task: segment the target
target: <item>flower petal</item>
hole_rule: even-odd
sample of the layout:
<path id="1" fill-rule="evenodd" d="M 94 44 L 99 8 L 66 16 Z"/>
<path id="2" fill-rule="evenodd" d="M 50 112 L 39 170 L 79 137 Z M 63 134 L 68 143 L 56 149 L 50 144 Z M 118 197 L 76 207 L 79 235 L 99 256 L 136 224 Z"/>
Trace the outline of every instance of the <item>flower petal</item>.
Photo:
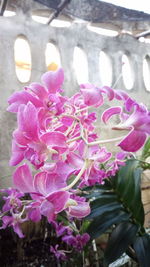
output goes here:
<path id="1" fill-rule="evenodd" d="M 32 140 L 36 141 L 38 138 L 38 115 L 37 110 L 34 105 L 30 102 L 26 105 L 22 105 L 19 107 L 18 116 L 18 126 L 21 131 L 23 131 L 23 135 L 28 138 L 32 138 Z"/>
<path id="2" fill-rule="evenodd" d="M 48 132 L 44 134 L 40 137 L 41 141 L 45 143 L 48 147 L 49 146 L 56 148 L 56 149 L 61 152 L 62 150 L 62 152 L 66 150 L 67 149 L 66 138 L 64 134 L 60 132 L 51 131 L 53 132 Z"/>
<path id="3" fill-rule="evenodd" d="M 71 174 L 74 172 L 75 168 L 74 168 L 66 163 L 67 162 L 59 161 L 58 160 L 56 167 L 57 165 L 57 169 L 56 171 L 58 175 L 63 177 L 63 182 L 66 181 L 66 180 L 70 175 Z"/>
<path id="4" fill-rule="evenodd" d="M 84 163 L 83 159 L 78 155 L 73 152 L 70 152 L 67 156 L 67 163 L 78 170 L 78 169 L 82 168 L 82 167 Z"/>
<path id="5" fill-rule="evenodd" d="M 28 218 L 34 222 L 37 222 L 41 220 L 40 205 L 40 203 L 36 202 L 38 203 L 34 202 L 36 203 L 32 203 L 31 208 L 32 209 L 28 211 Z"/>
<path id="6" fill-rule="evenodd" d="M 136 101 L 129 97 L 125 102 L 125 107 L 128 112 L 130 112 L 132 109 L 135 104 L 136 106 Z"/>
<path id="7" fill-rule="evenodd" d="M 146 136 L 147 137 L 145 133 L 140 131 L 133 130 L 117 145 L 119 146 L 125 151 L 131 152 L 135 152 L 139 150 L 144 144 L 146 140 Z"/>
<path id="8" fill-rule="evenodd" d="M 34 182 L 33 182 L 35 190 L 35 191 L 41 194 L 46 196 L 47 192 L 46 194 L 46 182 L 47 176 L 46 178 L 47 173 L 45 172 L 39 172 L 41 173 L 37 173 L 34 177 Z"/>
<path id="9" fill-rule="evenodd" d="M 27 104 L 29 101 L 35 105 L 33 106 L 40 107 L 42 106 L 42 104 L 41 100 L 40 100 L 33 96 L 28 92 L 27 91 L 23 91 L 21 92 L 16 92 L 12 95 L 9 97 L 8 102 L 10 106 L 7 109 L 7 111 L 16 113 L 17 111 L 18 113 L 19 106 L 22 104 Z"/>
<path id="10" fill-rule="evenodd" d="M 65 209 L 66 204 L 70 196 L 69 192 L 63 191 L 57 191 L 59 192 L 55 192 L 46 197 L 46 199 L 54 205 L 55 212 L 59 213 L 60 212 Z"/>
<path id="11" fill-rule="evenodd" d="M 81 89 L 80 90 L 84 98 L 84 103 L 89 106 L 99 106 L 103 104 L 103 97 L 101 93 L 100 89 L 97 88 L 92 85 L 87 86 L 86 84 L 84 88 L 84 85 L 80 85 Z M 83 88 L 85 89 L 82 89 Z"/>
<path id="12" fill-rule="evenodd" d="M 19 224 L 20 223 L 16 223 L 13 225 L 13 229 L 15 233 L 20 237 L 18 238 L 24 238 L 24 233 L 23 235 L 22 230 Z"/>
<path id="13" fill-rule="evenodd" d="M 16 129 L 13 133 L 13 137 L 16 143 L 22 146 L 24 146 L 24 149 L 26 147 L 29 142 L 31 142 L 31 138 L 26 138 L 23 134 L 22 130 Z"/>
<path id="14" fill-rule="evenodd" d="M 88 202 L 78 201 L 77 200 L 77 204 L 78 205 L 69 207 L 69 212 L 70 216 L 76 217 L 78 218 L 82 218 L 87 216 L 88 214 L 89 216 L 90 211 L 90 207 Z"/>
<path id="15" fill-rule="evenodd" d="M 31 83 L 28 88 L 27 86 L 26 89 L 27 91 L 28 89 L 32 91 L 39 99 L 44 100 L 48 97 L 48 93 L 47 91 L 41 84 L 37 83 L 33 82 L 35 83 Z"/>
<path id="16" fill-rule="evenodd" d="M 13 139 L 12 144 L 12 153 L 11 158 L 9 162 L 10 166 L 14 166 L 20 163 L 24 158 L 24 152 L 26 148 L 22 147 L 21 148 L 17 145 L 15 141 Z"/>
<path id="17" fill-rule="evenodd" d="M 128 95 L 125 91 L 119 90 L 115 90 L 115 97 L 117 100 L 121 100 L 126 101 L 127 100 L 129 96 Z"/>
<path id="18" fill-rule="evenodd" d="M 103 92 L 107 94 L 109 101 L 113 100 L 115 95 L 114 90 L 111 88 L 107 86 L 105 86 L 100 90 Z"/>
<path id="19" fill-rule="evenodd" d="M 90 159 L 98 162 L 103 163 L 107 161 L 111 158 L 112 154 L 112 153 L 107 151 L 105 147 L 100 148 L 99 150 L 99 148 L 89 152 L 91 152 L 91 155 L 89 157 Z"/>
<path id="20" fill-rule="evenodd" d="M 59 175 L 56 173 L 48 173 L 46 177 L 47 178 L 46 181 L 46 185 L 45 183 L 46 189 L 46 193 L 49 194 L 53 192 L 55 192 L 67 186 L 66 181 L 65 183 L 66 178 L 67 177 L 63 175 L 63 173 Z"/>
<path id="21" fill-rule="evenodd" d="M 23 165 L 18 167 L 14 173 L 13 176 L 13 181 L 15 188 L 16 188 L 21 191 L 25 193 L 34 192 L 33 184 L 33 180 L 32 177 L 31 172 L 28 165 L 26 164 Z"/>
<path id="22" fill-rule="evenodd" d="M 42 81 L 46 87 L 48 89 L 49 93 L 54 93 L 54 94 L 59 90 L 62 85 L 64 81 L 64 73 L 62 68 L 60 68 L 55 71 L 50 71 L 43 74 L 41 78 Z"/>
<path id="23" fill-rule="evenodd" d="M 55 217 L 54 211 L 54 207 L 53 204 L 46 200 L 44 201 L 43 201 L 40 207 L 40 211 L 42 215 L 46 216 L 49 222 L 53 221 Z"/>
<path id="24" fill-rule="evenodd" d="M 103 112 L 102 117 L 101 118 L 104 123 L 108 123 L 107 122 L 113 115 L 120 114 L 122 111 L 122 109 L 119 105 L 118 107 L 114 107 L 110 108 Z"/>

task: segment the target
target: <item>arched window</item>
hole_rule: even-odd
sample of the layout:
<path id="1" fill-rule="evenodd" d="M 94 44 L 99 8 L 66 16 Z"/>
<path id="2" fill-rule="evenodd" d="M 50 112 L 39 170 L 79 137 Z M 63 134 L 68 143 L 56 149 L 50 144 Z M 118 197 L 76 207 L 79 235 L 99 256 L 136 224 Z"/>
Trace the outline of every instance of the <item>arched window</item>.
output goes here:
<path id="1" fill-rule="evenodd" d="M 80 47 L 76 46 L 74 49 L 73 60 L 73 65 L 76 75 L 76 77 L 78 84 L 84 83 L 88 82 L 88 64 L 86 55 L 84 51 Z"/>
<path id="2" fill-rule="evenodd" d="M 122 72 L 123 80 L 125 87 L 127 90 L 131 90 L 133 88 L 134 82 L 134 75 L 133 70 L 131 64 L 131 60 L 129 56 L 125 54 L 122 57 Z"/>
<path id="3" fill-rule="evenodd" d="M 146 55 L 143 61 L 143 78 L 146 89 L 146 90 L 150 92 L 150 56 L 148 55 Z"/>
<path id="4" fill-rule="evenodd" d="M 99 57 L 99 63 L 100 77 L 102 84 L 102 85 L 111 86 L 112 84 L 112 63 L 110 57 L 105 53 L 107 52 L 101 51 Z"/>
<path id="5" fill-rule="evenodd" d="M 29 82 L 31 74 L 31 54 L 30 47 L 28 41 L 26 37 L 21 35 L 16 38 L 14 45 L 14 57 L 16 70 L 16 74 L 19 81 L 23 83 Z"/>
<path id="6" fill-rule="evenodd" d="M 49 42 L 48 44 L 47 42 L 45 53 L 45 58 L 47 69 L 50 70 L 52 66 L 53 63 L 53 67 L 56 63 L 57 66 L 61 66 L 61 63 L 60 56 L 59 52 L 57 48 L 53 43 Z"/>

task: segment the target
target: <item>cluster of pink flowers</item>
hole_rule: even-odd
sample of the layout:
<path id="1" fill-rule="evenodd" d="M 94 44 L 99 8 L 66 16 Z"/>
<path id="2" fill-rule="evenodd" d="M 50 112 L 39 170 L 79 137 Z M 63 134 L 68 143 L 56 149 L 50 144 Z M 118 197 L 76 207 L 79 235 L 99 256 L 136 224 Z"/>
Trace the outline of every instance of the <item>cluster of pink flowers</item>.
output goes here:
<path id="1" fill-rule="evenodd" d="M 86 199 L 79 196 L 80 190 L 85 186 L 103 183 L 104 179 L 115 174 L 120 165 L 124 165 L 125 157 L 131 152 L 135 152 L 143 146 L 147 137 L 150 133 L 150 113 L 143 104 L 139 104 L 128 96 L 125 92 L 107 87 L 98 88 L 92 84 L 84 84 L 80 86 L 80 91 L 70 98 L 62 95 L 62 86 L 64 79 L 63 69 L 59 69 L 45 73 L 41 78 L 41 83 L 33 83 L 19 92 L 15 92 L 8 100 L 9 104 L 8 111 L 10 112 L 17 113 L 17 120 L 18 128 L 13 132 L 12 151 L 12 155 L 10 161 L 11 166 L 19 165 L 13 175 L 13 179 L 14 189 L 7 190 L 8 196 L 5 198 L 6 202 L 0 215 L 3 222 L 2 228 L 12 226 L 14 230 L 20 237 L 24 236 L 20 227 L 21 223 L 27 220 L 31 220 L 35 222 L 41 220 L 42 216 L 46 217 L 50 224 L 57 220 L 57 215 L 65 210 L 67 218 L 77 218 L 81 219 L 87 216 L 90 212 L 90 206 Z M 112 139 L 102 140 L 100 135 L 95 128 L 103 123 L 107 124 L 109 119 L 116 114 L 120 120 L 119 124 L 113 126 L 113 130 L 127 130 L 127 135 Z M 106 101 L 113 101 L 113 100 L 121 102 L 122 106 L 114 106 L 103 111 L 102 115 L 100 118 L 98 108 L 103 106 Z M 116 145 L 121 149 L 115 156 L 105 148 L 105 143 L 118 142 Z M 73 237 L 65 237 L 66 242 L 74 242 L 78 248 L 78 245 Z M 25 200 L 26 194 L 30 195 L 30 200 Z M 31 168 L 35 174 L 32 176 Z M 78 235 L 78 239 L 82 239 Z"/>

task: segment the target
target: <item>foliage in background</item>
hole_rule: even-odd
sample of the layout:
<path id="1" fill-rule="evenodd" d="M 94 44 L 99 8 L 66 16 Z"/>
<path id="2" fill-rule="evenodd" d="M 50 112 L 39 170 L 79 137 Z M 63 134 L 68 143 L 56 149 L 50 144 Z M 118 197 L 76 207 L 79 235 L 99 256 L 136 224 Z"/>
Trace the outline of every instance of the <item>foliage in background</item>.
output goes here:
<path id="1" fill-rule="evenodd" d="M 97 185 L 93 187 L 88 187 L 83 189 L 84 196 L 91 201 L 91 212 L 87 219 L 91 221 L 87 228 L 87 231 L 93 239 L 97 238 L 111 228 L 111 234 L 107 244 L 104 256 L 104 265 L 108 266 L 111 263 L 117 259 L 125 252 L 132 258 L 139 263 L 141 267 L 149 267 L 150 261 L 150 236 L 146 232 L 144 225 L 144 210 L 141 198 L 141 179 L 143 171 L 141 166 L 145 169 L 149 169 L 149 165 L 146 161 L 150 154 L 150 140 L 149 138 L 144 147 L 140 160 L 136 159 L 127 160 L 125 167 L 124 165 L 115 176 L 105 180 L 105 185 Z"/>
<path id="2" fill-rule="evenodd" d="M 12 145 L 12 153 L 10 161 L 10 166 L 17 166 L 12 178 L 14 187 L 1 190 L 4 202 L 0 213 L 1 223 L 1 229 L 11 228 L 21 239 L 26 236 L 22 226 L 30 222 L 39 223 L 44 220 L 50 225 L 55 233 L 56 242 L 49 242 L 48 248 L 51 255 L 55 255 L 58 266 L 62 261 L 65 267 L 67 260 L 72 261 L 72 254 L 81 255 L 83 266 L 89 257 L 88 249 L 91 245 L 90 238 L 95 238 L 99 236 L 111 227 L 112 233 L 106 248 L 104 258 L 104 265 L 108 265 L 116 259 L 126 250 L 131 256 L 135 250 L 142 267 L 148 267 L 149 258 L 148 254 L 149 238 L 144 229 L 144 212 L 141 197 L 140 183 L 142 170 L 138 163 L 145 169 L 150 165 L 144 161 L 149 154 L 149 140 L 139 161 L 133 159 L 134 153 L 143 147 L 150 133 L 150 112 L 143 104 L 139 104 L 124 91 L 116 90 L 106 86 L 100 88 L 91 84 L 80 84 L 80 91 L 70 97 L 61 95 L 64 78 L 64 71 L 52 63 L 51 70 L 42 75 L 41 83 L 32 83 L 21 91 L 13 93 L 8 100 L 9 106 L 7 110 L 17 115 L 17 129 L 13 132 Z M 119 133 L 122 131 L 126 134 L 114 138 L 102 140 L 103 123 Z M 117 144 L 117 153 L 107 148 L 107 143 Z M 105 102 L 118 101 L 119 105 L 106 108 Z M 44 233 L 43 241 L 47 240 L 49 226 Z M 109 120 L 115 116 L 114 125 L 109 125 Z M 94 252 L 96 250 L 95 240 L 92 244 Z M 94 255 L 98 265 L 99 264 L 97 254 Z"/>

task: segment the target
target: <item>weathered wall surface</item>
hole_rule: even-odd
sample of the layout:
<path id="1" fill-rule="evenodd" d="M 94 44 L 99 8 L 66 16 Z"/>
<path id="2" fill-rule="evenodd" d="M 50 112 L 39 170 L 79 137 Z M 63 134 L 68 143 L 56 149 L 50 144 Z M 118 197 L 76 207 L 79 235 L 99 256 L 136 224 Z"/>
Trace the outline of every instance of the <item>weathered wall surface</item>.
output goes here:
<path id="1" fill-rule="evenodd" d="M 62 65 L 64 69 L 66 78 L 64 86 L 65 90 L 65 94 L 69 95 L 78 90 L 78 87 L 73 66 L 73 55 L 74 49 L 77 45 L 82 48 L 86 54 L 88 63 L 89 75 L 89 81 L 98 85 L 101 86 L 102 84 L 99 73 L 99 54 L 101 50 L 108 54 L 112 63 L 113 71 L 112 84 L 114 84 L 122 71 L 122 55 L 127 54 L 131 60 L 134 79 L 134 83 L 133 87 L 129 92 L 131 96 L 144 103 L 150 106 L 150 93 L 146 90 L 143 79 L 143 60 L 145 56 L 150 55 L 150 44 L 140 42 L 131 35 L 124 34 L 113 37 L 103 36 L 99 34 L 92 32 L 87 29 L 86 24 L 73 23 L 69 28 L 56 28 L 51 26 L 38 23 L 33 21 L 28 11 L 23 13 L 19 10 L 15 17 L 0 17 L 0 170 L 1 184 L 2 180 L 4 185 L 8 184 L 9 176 L 13 170 L 7 165 L 10 157 L 11 143 L 11 136 L 12 132 L 15 127 L 15 115 L 9 114 L 6 110 L 8 97 L 15 91 L 21 90 L 25 84 L 20 83 L 16 75 L 14 57 L 14 42 L 18 36 L 23 35 L 27 38 L 30 46 L 32 59 L 32 68 L 30 81 L 40 81 L 40 77 L 43 72 L 46 71 L 45 56 L 45 49 L 48 42 L 54 42 L 57 46 L 60 53 Z M 116 87 L 126 90 L 124 84 L 122 77 L 121 76 L 116 86 Z"/>

